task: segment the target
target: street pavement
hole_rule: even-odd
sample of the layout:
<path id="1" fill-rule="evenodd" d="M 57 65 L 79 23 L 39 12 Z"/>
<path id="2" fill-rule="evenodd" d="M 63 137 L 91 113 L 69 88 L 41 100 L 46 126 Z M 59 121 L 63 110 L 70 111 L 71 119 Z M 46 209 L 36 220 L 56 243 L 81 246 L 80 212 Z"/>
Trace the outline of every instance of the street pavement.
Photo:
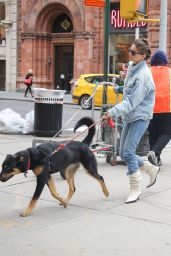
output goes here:
<path id="1" fill-rule="evenodd" d="M 163 165 L 159 174 L 156 184 L 147 189 L 148 179 L 147 175 L 143 173 L 143 180 L 142 185 L 143 191 L 139 201 L 133 204 L 124 204 L 129 192 L 128 178 L 126 175 L 126 166 L 121 163 L 118 157 L 116 166 L 112 166 L 106 163 L 104 155 L 100 154 L 97 159 L 98 163 L 98 171 L 103 176 L 110 193 L 109 198 L 105 198 L 98 183 L 84 172 L 82 166 L 76 174 L 75 179 L 76 192 L 65 210 L 52 196 L 46 186 L 36 207 L 30 216 L 24 218 L 19 215 L 27 205 L 33 194 L 36 183 L 34 176 L 30 170 L 27 178 L 21 174 L 4 183 L 0 183 L 0 255 L 9 256 L 13 255 L 18 256 L 29 256 L 31 255 L 40 256 L 44 255 L 49 256 L 97 256 L 171 256 L 171 167 L 171 148 L 169 144 L 164 150 L 162 154 Z M 32 135 L 10 135 L 0 134 L 0 162 L 2 162 L 7 154 L 11 154 L 31 146 L 34 140 L 39 138 Z M 67 194 L 67 183 L 61 178 L 59 174 L 55 174 L 54 177 L 57 189 L 63 197 Z M 8 97 L 15 98 L 19 97 L 23 100 L 23 94 L 13 93 L 7 93 Z M 70 139 L 62 136 L 55 140 Z M 0 93 L 0 98 L 5 97 L 6 93 Z M 33 100 L 25 98 L 24 100 Z"/>

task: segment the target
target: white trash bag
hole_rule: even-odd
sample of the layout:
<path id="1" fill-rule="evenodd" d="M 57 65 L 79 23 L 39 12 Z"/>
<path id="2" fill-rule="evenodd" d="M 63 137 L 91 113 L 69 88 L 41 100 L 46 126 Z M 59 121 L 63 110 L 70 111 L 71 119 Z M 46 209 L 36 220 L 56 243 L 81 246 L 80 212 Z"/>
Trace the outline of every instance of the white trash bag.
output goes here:
<path id="1" fill-rule="evenodd" d="M 26 116 L 26 120 L 21 117 L 21 115 L 13 111 L 12 109 L 8 108 L 1 111 L 0 112 L 0 133 L 9 134 L 24 134 L 29 133 L 34 130 L 33 129 L 34 116 L 32 112 L 34 111 L 29 112 Z"/>
<path id="2" fill-rule="evenodd" d="M 33 132 L 34 126 L 34 111 L 30 111 L 30 112 L 26 114 L 25 119 L 24 127 L 23 128 L 22 133 L 24 134 L 28 134 Z"/>

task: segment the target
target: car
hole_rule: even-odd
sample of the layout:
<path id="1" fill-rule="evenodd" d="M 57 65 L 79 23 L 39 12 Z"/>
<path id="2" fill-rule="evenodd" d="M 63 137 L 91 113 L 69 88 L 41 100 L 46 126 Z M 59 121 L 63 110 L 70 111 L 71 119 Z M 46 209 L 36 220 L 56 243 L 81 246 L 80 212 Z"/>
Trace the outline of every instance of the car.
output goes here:
<path id="1" fill-rule="evenodd" d="M 72 89 L 72 98 L 73 102 L 79 105 L 84 109 L 91 109 L 92 107 L 92 99 L 91 97 L 94 91 L 96 85 L 97 85 L 97 89 L 94 95 L 94 106 L 97 107 L 101 107 L 103 104 L 103 83 L 102 85 L 103 79 L 103 74 L 83 74 L 81 75 L 80 75 L 79 79 L 75 81 L 75 82 Z M 113 88 L 112 84 L 111 84 L 107 86 L 107 104 L 116 105 L 118 99 L 119 103 L 122 99 L 122 95 L 120 93 L 118 98 L 117 98 Z M 119 75 L 113 74 L 109 74 L 108 76 L 108 80 L 109 82 L 113 82 L 114 78 L 119 79 Z M 90 98 L 90 99 L 88 102 L 89 97 Z"/>

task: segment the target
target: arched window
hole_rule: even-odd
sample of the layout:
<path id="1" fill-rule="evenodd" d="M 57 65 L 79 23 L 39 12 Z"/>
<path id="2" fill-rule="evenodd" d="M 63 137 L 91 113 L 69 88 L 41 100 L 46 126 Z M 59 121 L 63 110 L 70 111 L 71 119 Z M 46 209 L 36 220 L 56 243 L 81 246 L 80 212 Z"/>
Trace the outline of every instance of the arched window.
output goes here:
<path id="1" fill-rule="evenodd" d="M 52 33 L 67 33 L 72 31 L 73 29 L 72 21 L 70 19 L 66 14 L 62 14 L 58 16 L 55 21 L 53 25 Z"/>

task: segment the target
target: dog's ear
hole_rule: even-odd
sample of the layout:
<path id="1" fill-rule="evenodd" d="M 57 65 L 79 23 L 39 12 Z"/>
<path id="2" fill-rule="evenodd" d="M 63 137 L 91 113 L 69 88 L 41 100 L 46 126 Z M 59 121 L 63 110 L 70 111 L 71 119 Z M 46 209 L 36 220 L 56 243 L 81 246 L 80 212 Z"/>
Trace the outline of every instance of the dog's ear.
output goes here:
<path id="1" fill-rule="evenodd" d="M 16 156 L 16 160 L 19 161 L 24 161 L 25 157 L 23 156 Z"/>
<path id="2" fill-rule="evenodd" d="M 16 160 L 16 156 L 11 154 L 7 154 L 5 161 L 6 160 Z"/>
<path id="3" fill-rule="evenodd" d="M 25 151 L 21 151 L 17 153 L 16 154 L 16 160 L 19 161 L 27 161 L 29 157 L 29 153 L 28 152 L 24 150 Z"/>

